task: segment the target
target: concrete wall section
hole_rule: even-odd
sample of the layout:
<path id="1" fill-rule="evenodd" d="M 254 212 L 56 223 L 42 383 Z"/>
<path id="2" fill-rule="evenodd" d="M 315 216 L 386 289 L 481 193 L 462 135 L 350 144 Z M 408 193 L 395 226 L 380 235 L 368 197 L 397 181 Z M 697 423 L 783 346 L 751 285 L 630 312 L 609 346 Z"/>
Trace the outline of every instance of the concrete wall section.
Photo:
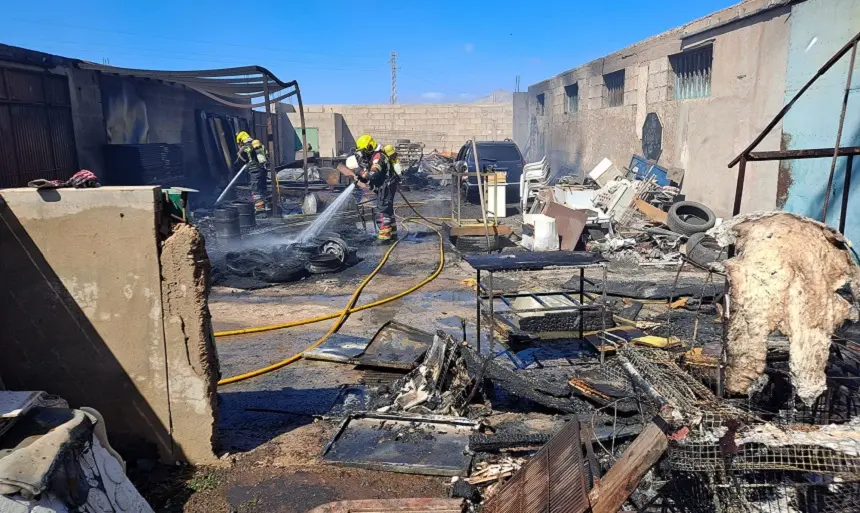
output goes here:
<path id="1" fill-rule="evenodd" d="M 627 166 L 633 154 L 642 155 L 642 128 L 648 113 L 656 113 L 662 126 L 662 165 L 685 169 L 683 191 L 689 199 L 706 203 L 720 216 L 730 215 L 734 196 L 736 170 L 728 170 L 726 164 L 749 143 L 782 106 L 785 77 L 790 6 L 772 6 L 764 0 L 752 0 L 657 36 L 529 87 L 528 134 L 524 148 L 528 160 L 538 160 L 547 154 L 555 176 L 587 172 L 606 156 L 621 166 Z M 675 101 L 675 75 L 669 56 L 705 43 L 714 45 L 710 97 Z M 776 204 L 777 164 L 756 164 L 755 176 L 748 175 L 743 204 L 743 210 L 772 209 Z M 604 75 L 624 69 L 624 104 L 609 108 Z M 565 112 L 565 86 L 578 85 L 579 109 L 574 112 Z M 780 149 L 780 135 L 778 126 L 773 134 L 762 142 L 759 149 Z M 544 115 L 539 114 L 538 95 L 543 95 Z M 520 111 L 515 112 L 515 126 L 522 124 Z"/>
<path id="2" fill-rule="evenodd" d="M 810 0 L 792 7 L 785 101 L 789 101 L 826 61 L 854 35 L 860 26 L 860 2 L 849 0 Z M 783 121 L 784 142 L 787 149 L 827 148 L 835 145 L 838 124 L 847 77 L 850 51 L 824 75 L 795 103 Z M 831 162 L 830 158 L 786 161 L 780 171 L 780 199 L 785 209 L 820 220 Z M 855 60 L 851 89 L 840 146 L 860 146 L 860 55 Z M 860 241 L 860 211 L 857 207 L 860 190 L 860 159 L 854 158 L 852 180 L 846 219 L 845 235 L 856 244 Z M 828 207 L 827 224 L 838 227 L 842 200 L 847 158 L 839 158 L 834 176 L 833 190 Z"/>
<path id="3" fill-rule="evenodd" d="M 501 140 L 513 137 L 513 105 L 509 102 L 493 104 L 432 104 L 362 105 L 315 105 L 305 106 L 306 126 L 320 129 L 320 155 L 340 154 L 352 147 L 356 138 L 365 133 L 369 133 L 382 143 L 394 143 L 398 138 L 425 143 L 425 153 L 433 150 L 446 151 L 456 151 L 468 140 L 474 136 L 481 140 Z M 300 126 L 298 113 L 289 113 L 289 119 L 294 128 Z"/>
<path id="4" fill-rule="evenodd" d="M 61 189 L 57 190 L 11 189 L 0 191 L 0 280 L 4 284 L 0 299 L 0 316 L 3 328 L 0 374 L 9 389 L 42 390 L 65 397 L 73 406 L 91 406 L 103 413 L 111 440 L 128 459 L 157 456 L 166 461 L 207 462 L 214 458 L 210 441 L 214 420 L 214 405 L 193 392 L 213 389 L 215 374 L 187 370 L 189 357 L 166 359 L 181 346 L 181 354 L 196 356 L 199 351 L 186 349 L 187 340 L 165 337 L 165 318 L 172 327 L 174 315 L 165 317 L 160 259 L 161 192 L 153 187 L 106 187 L 98 189 Z M 195 425 L 192 438 L 176 439 L 173 427 L 177 425 Z M 195 329 L 194 318 L 185 319 L 188 333 Z M 194 288 L 193 279 L 182 285 Z"/>

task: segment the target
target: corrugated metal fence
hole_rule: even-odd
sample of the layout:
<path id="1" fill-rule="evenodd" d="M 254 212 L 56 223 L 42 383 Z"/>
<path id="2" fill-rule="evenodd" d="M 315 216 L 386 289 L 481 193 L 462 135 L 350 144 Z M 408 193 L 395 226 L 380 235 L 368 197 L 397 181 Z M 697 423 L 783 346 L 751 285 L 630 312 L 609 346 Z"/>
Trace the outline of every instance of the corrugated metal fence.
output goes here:
<path id="1" fill-rule="evenodd" d="M 24 186 L 31 180 L 40 178 L 51 179 L 67 179 L 78 170 L 68 83 L 67 77 L 46 73 L 0 67 L 0 184 L 2 188 Z"/>

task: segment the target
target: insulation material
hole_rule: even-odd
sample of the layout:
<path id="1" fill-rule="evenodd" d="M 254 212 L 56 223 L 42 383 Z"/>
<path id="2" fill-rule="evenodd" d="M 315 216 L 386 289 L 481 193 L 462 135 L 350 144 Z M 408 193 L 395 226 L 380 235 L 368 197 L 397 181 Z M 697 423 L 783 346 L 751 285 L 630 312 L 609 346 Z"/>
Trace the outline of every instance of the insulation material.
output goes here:
<path id="1" fill-rule="evenodd" d="M 724 246 L 735 243 L 737 256 L 725 262 L 728 283 L 729 315 L 726 349 L 727 353 L 726 386 L 729 393 L 747 393 L 762 377 L 765 367 L 768 336 L 777 330 L 790 340 L 790 367 L 792 382 L 800 398 L 810 407 L 826 387 L 825 367 L 827 362 L 832 334 L 847 318 L 856 320 L 860 273 L 846 248 L 847 242 L 841 235 L 825 225 L 798 215 L 780 212 L 763 212 L 737 216 L 709 232 Z M 846 286 L 850 288 L 852 303 L 836 292 Z"/>
<path id="2" fill-rule="evenodd" d="M 770 447 L 807 446 L 820 447 L 853 457 L 860 457 L 860 434 L 857 429 L 860 425 L 860 419 L 853 419 L 851 423 L 844 425 L 828 425 L 811 428 L 803 425 L 804 429 L 790 430 L 783 430 L 770 423 L 754 426 L 747 430 L 735 439 L 735 444 L 739 446 L 751 443 L 758 443 Z"/>

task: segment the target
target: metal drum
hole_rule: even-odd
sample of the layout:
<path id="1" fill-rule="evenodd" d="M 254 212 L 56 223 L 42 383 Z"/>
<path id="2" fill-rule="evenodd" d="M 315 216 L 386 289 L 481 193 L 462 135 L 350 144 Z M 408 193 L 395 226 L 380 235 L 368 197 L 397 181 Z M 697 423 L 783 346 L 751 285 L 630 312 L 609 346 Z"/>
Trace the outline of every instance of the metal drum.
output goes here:
<path id="1" fill-rule="evenodd" d="M 235 206 L 218 207 L 214 211 L 214 224 L 216 236 L 220 239 L 228 239 L 237 238 L 241 235 L 239 212 Z"/>
<path id="2" fill-rule="evenodd" d="M 231 205 L 236 208 L 238 212 L 239 224 L 241 228 L 255 227 L 256 223 L 256 216 L 254 206 L 252 203 L 242 202 L 235 202 Z"/>
<path id="3" fill-rule="evenodd" d="M 302 214 L 318 214 L 322 212 L 337 199 L 340 194 L 339 192 L 315 191 L 317 192 L 311 192 L 304 196 L 302 203 Z M 345 213 L 352 213 L 357 211 L 357 203 L 354 196 L 350 196 L 345 203 L 342 211 Z"/>

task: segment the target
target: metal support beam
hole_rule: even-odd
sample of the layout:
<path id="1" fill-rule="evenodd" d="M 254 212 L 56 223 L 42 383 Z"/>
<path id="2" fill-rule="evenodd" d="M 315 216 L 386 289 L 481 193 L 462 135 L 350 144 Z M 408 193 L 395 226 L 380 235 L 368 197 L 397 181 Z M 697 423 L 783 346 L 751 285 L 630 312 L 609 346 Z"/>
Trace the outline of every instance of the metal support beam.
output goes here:
<path id="1" fill-rule="evenodd" d="M 782 119 L 791 108 L 799 97 L 803 95 L 816 80 L 825 73 L 860 40 L 860 32 L 859 32 L 850 40 L 825 63 L 816 73 L 792 98 L 779 112 L 754 140 L 736 157 L 727 165 L 730 169 L 740 162 L 742 157 L 747 156 L 770 132 Z"/>
<path id="2" fill-rule="evenodd" d="M 851 182 L 854 156 L 850 155 L 847 159 L 844 178 L 839 226 L 839 232 L 844 235 L 849 197 L 850 193 Z"/>
<path id="3" fill-rule="evenodd" d="M 300 117 L 301 129 L 301 134 L 303 158 L 304 194 L 308 195 L 308 162 L 307 141 L 305 117 L 303 107 L 303 103 L 298 84 L 296 82 L 295 87 Z"/>
<path id="4" fill-rule="evenodd" d="M 276 158 L 272 117 L 269 87 L 268 80 L 264 85 L 264 95 L 266 118 L 266 131 L 267 149 L 272 160 Z M 271 203 L 272 207 L 272 217 L 276 218 L 279 217 L 280 197 L 277 180 L 277 175 L 276 166 L 274 162 L 270 160 L 270 174 L 272 199 Z"/>
<path id="5" fill-rule="evenodd" d="M 745 178 L 747 159 L 745 155 L 741 157 L 738 172 L 735 196 L 733 211 L 733 216 L 737 216 L 740 212 Z"/>
<path id="6" fill-rule="evenodd" d="M 746 158 L 747 161 L 761 161 L 788 160 L 822 158 L 832 157 L 834 154 L 834 148 L 819 148 L 815 149 L 781 150 L 773 151 L 751 152 Z M 836 152 L 837 156 L 843 156 L 860 155 L 860 146 L 848 146 L 846 147 L 840 147 Z"/>
<path id="7" fill-rule="evenodd" d="M 846 82 L 840 116 L 831 164 L 823 205 L 821 222 L 826 223 L 826 219 L 829 201 L 831 195 L 836 166 L 836 162 L 839 155 L 839 150 L 844 123 L 851 87 L 852 79 L 857 47 L 857 42 L 855 42 L 852 48 L 850 57 Z"/>

